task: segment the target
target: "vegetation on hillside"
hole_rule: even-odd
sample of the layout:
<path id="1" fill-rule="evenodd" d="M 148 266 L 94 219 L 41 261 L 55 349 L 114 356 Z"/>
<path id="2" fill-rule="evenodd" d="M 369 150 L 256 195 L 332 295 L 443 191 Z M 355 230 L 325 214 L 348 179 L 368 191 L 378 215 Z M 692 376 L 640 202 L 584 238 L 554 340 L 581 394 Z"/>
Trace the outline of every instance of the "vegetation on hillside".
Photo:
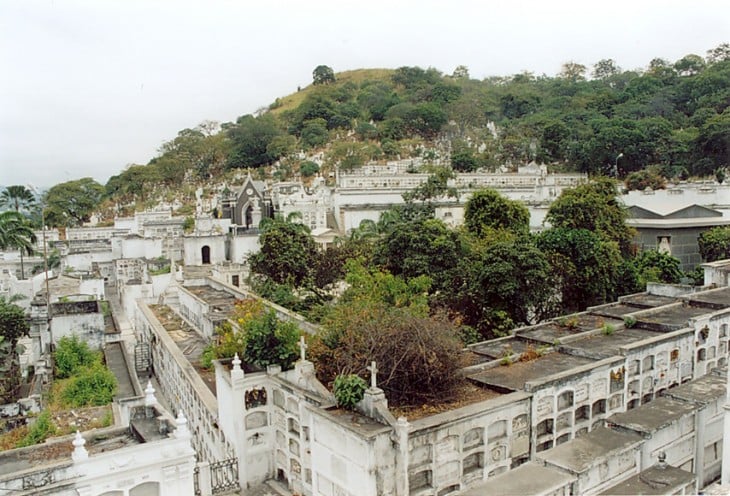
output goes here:
<path id="1" fill-rule="evenodd" d="M 450 76 L 431 68 L 408 67 L 352 71 L 337 74 L 326 66 L 318 66 L 313 73 L 313 84 L 289 96 L 276 99 L 268 108 L 223 124 L 207 121 L 194 128 L 182 130 L 145 165 L 131 165 L 103 186 L 85 179 L 59 184 L 48 199 L 47 218 L 52 225 L 75 225 L 87 219 L 86 199 L 96 209 L 105 198 L 107 207 L 123 208 L 147 198 L 164 198 L 172 188 L 218 180 L 239 168 L 260 169 L 273 165 L 274 178 L 284 179 L 304 168 L 311 175 L 311 162 L 305 155 L 321 151 L 323 167 L 354 168 L 368 161 L 418 155 L 435 158 L 433 149 L 448 152 L 454 170 L 490 169 L 533 161 L 546 163 L 558 169 L 624 177 L 652 166 L 662 178 L 712 175 L 728 165 L 730 120 L 727 108 L 730 101 L 730 45 L 724 44 L 708 51 L 706 58 L 691 54 L 673 62 L 654 58 L 644 70 L 621 70 L 611 58 L 596 62 L 592 68 L 568 62 L 556 77 L 526 73 L 476 80 L 469 77 L 468 68 L 461 66 Z M 73 190 L 78 205 L 60 205 L 54 193 Z M 641 185 L 641 179 L 633 177 L 630 184 Z"/>

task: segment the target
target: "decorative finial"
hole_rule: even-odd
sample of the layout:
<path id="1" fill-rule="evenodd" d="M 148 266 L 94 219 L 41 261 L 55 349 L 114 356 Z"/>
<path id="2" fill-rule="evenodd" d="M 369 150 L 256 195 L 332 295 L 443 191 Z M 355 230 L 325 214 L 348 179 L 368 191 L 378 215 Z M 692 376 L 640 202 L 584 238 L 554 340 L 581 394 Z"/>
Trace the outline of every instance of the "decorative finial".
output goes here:
<path id="1" fill-rule="evenodd" d="M 155 391 L 156 391 L 152 385 L 150 380 L 147 385 L 144 391 L 145 395 L 144 405 L 148 407 L 153 406 L 157 403 L 157 401 L 154 395 Z"/>
<path id="2" fill-rule="evenodd" d="M 74 447 L 74 450 L 72 454 L 72 460 L 75 462 L 84 460 L 88 459 L 88 452 L 85 448 L 86 441 L 77 429 L 75 437 L 72 443 Z"/>
<path id="3" fill-rule="evenodd" d="M 174 434 L 176 438 L 190 438 L 191 434 L 187 426 L 188 422 L 181 410 L 178 410 L 178 414 L 175 420 L 176 424 L 176 429 Z"/>
<path id="4" fill-rule="evenodd" d="M 235 353 L 232 363 L 234 371 L 235 370 L 240 370 L 241 368 L 241 363 L 242 363 L 239 357 L 238 353 Z"/>

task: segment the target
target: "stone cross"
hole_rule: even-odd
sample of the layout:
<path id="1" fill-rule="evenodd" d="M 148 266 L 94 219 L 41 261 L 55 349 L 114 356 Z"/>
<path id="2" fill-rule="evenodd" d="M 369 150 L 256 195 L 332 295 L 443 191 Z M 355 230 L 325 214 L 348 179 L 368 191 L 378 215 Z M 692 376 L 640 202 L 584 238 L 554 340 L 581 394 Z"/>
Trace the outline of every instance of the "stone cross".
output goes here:
<path id="1" fill-rule="evenodd" d="M 301 361 L 305 361 L 306 359 L 306 355 L 305 357 L 307 347 L 309 346 L 305 343 L 305 339 L 303 335 L 300 336 L 300 341 L 299 345 L 300 349 L 300 355 Z"/>
<path id="2" fill-rule="evenodd" d="M 371 375 L 371 388 L 376 390 L 377 386 L 377 374 L 378 370 L 376 366 L 376 362 L 372 361 L 370 366 L 366 367 L 367 370 L 370 371 Z"/>

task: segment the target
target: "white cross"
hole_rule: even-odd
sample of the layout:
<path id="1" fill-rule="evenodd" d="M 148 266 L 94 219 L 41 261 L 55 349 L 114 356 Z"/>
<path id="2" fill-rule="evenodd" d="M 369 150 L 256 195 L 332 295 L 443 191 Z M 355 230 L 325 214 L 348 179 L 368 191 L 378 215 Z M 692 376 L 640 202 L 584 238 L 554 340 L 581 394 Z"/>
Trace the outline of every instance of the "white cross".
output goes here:
<path id="1" fill-rule="evenodd" d="M 371 375 L 371 388 L 376 390 L 377 386 L 377 374 L 378 370 L 376 366 L 376 362 L 372 361 L 370 366 L 366 367 L 367 370 L 370 371 Z"/>
<path id="2" fill-rule="evenodd" d="M 300 338 L 300 344 L 299 342 L 300 350 L 300 357 L 302 361 L 306 360 L 305 354 L 308 347 L 309 346 L 305 343 L 305 339 L 303 335 L 301 335 Z"/>

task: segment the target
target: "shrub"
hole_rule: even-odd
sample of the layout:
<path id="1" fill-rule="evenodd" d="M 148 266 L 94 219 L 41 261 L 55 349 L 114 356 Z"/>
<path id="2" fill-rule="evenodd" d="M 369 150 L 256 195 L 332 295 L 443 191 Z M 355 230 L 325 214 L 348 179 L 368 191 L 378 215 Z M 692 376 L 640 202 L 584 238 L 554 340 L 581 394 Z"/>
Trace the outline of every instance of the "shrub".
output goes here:
<path id="1" fill-rule="evenodd" d="M 298 356 L 298 343 L 300 331 L 296 324 L 279 320 L 273 310 L 272 310 L 247 322 L 244 327 L 245 337 L 244 357 L 247 362 L 262 367 L 278 364 L 285 370 L 291 367 Z"/>
<path id="2" fill-rule="evenodd" d="M 75 374 L 74 377 L 70 378 L 68 383 L 61 393 L 61 400 L 66 405 L 75 408 L 90 406 L 100 406 L 105 405 L 111 402 L 118 386 L 114 374 L 101 363 L 97 362 L 91 366 L 82 369 Z"/>
<path id="3" fill-rule="evenodd" d="M 395 307 L 385 304 L 372 304 L 358 299 L 339 306 L 324 320 L 322 330 L 311 343 L 309 351 L 311 359 L 317 364 L 317 376 L 326 384 L 332 382 L 337 375 L 343 373 L 368 374 L 366 367 L 371 361 L 376 361 L 378 369 L 378 387 L 383 389 L 390 403 L 395 406 L 421 404 L 434 401 L 446 401 L 452 398 L 456 392 L 456 387 L 465 379 L 457 372 L 464 363 L 463 344 L 458 337 L 458 328 L 443 315 L 423 316 L 413 313 L 412 309 Z"/>
<path id="4" fill-rule="evenodd" d="M 56 378 L 61 379 L 73 376 L 82 368 L 91 366 L 101 361 L 101 354 L 90 349 L 87 343 L 79 339 L 75 334 L 70 337 L 63 337 L 59 340 L 54 357 Z"/>
<path id="5" fill-rule="evenodd" d="M 604 324 L 602 328 L 602 330 L 603 334 L 608 336 L 613 334 L 613 333 L 615 330 L 614 326 L 610 324 Z"/>
<path id="6" fill-rule="evenodd" d="M 364 398 L 364 393 L 367 387 L 367 383 L 361 378 L 354 374 L 349 374 L 345 375 L 338 375 L 334 381 L 334 393 L 338 406 L 348 409 L 354 409 L 355 405 Z"/>
<path id="7" fill-rule="evenodd" d="M 637 322 L 637 319 L 631 316 L 627 316 L 625 317 L 624 318 L 624 326 L 627 328 L 631 328 L 635 326 Z"/>
<path id="8" fill-rule="evenodd" d="M 314 162 L 310 161 L 305 161 L 300 164 L 300 172 L 303 177 L 308 177 L 312 176 L 318 172 L 319 172 L 320 168 L 318 164 Z"/>
<path id="9" fill-rule="evenodd" d="M 30 446 L 41 443 L 56 432 L 56 427 L 51 418 L 50 410 L 45 410 L 39 414 L 39 415 L 29 429 L 27 434 L 21 439 L 20 439 L 16 445 L 17 448 Z"/>

